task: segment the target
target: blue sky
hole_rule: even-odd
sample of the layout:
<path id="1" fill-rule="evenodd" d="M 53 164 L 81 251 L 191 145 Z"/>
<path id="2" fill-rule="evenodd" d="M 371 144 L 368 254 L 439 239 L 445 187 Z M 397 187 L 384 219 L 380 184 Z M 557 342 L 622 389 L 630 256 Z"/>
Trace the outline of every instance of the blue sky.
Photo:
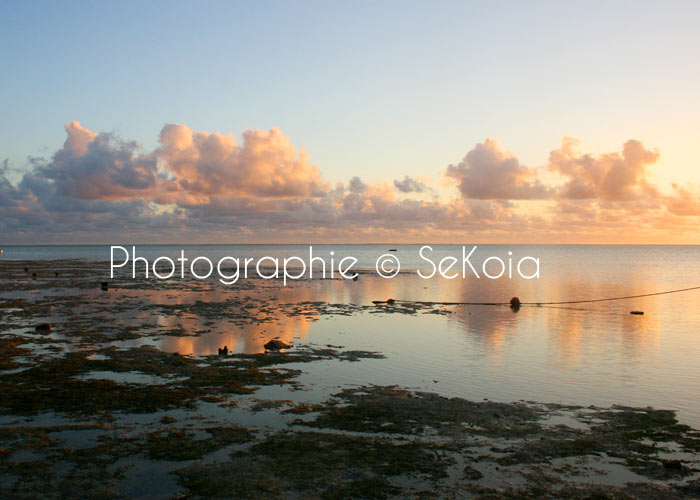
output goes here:
<path id="1" fill-rule="evenodd" d="M 450 163 L 456 163 L 476 143 L 489 136 L 497 137 L 527 165 L 542 165 L 564 135 L 578 137 L 594 152 L 617 150 L 630 137 L 661 150 L 661 168 L 655 169 L 659 181 L 700 180 L 694 143 L 700 129 L 700 75 L 698 62 L 700 2 L 205 2 L 84 2 L 2 2 L 0 21 L 3 75 L 0 155 L 21 169 L 27 155 L 51 155 L 65 140 L 64 124 L 76 119 L 94 131 L 117 131 L 124 137 L 153 147 L 163 123 L 183 123 L 195 129 L 224 132 L 281 127 L 297 146 L 304 146 L 329 179 L 343 180 L 354 174 L 371 181 L 406 175 L 437 175 Z"/>
<path id="2" fill-rule="evenodd" d="M 294 241 L 347 241 L 348 227 L 362 241 L 458 241 L 477 232 L 482 242 L 700 242 L 700 154 L 697 141 L 700 136 L 700 1 L 663 2 L 367 1 L 338 2 L 275 1 L 165 2 L 0 2 L 0 231 L 7 242 L 102 242 L 124 234 L 152 242 Z"/>

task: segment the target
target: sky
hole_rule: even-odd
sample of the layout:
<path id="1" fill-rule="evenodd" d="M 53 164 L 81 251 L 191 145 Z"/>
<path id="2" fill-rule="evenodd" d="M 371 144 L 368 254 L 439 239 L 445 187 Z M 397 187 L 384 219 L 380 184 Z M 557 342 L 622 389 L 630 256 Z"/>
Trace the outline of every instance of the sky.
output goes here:
<path id="1" fill-rule="evenodd" d="M 693 1 L 649 2 L 366 2 L 22 2 L 0 2 L 0 238 L 7 243 L 213 242 L 460 241 L 551 243 L 699 243 L 700 210 L 700 59 L 700 3 Z"/>

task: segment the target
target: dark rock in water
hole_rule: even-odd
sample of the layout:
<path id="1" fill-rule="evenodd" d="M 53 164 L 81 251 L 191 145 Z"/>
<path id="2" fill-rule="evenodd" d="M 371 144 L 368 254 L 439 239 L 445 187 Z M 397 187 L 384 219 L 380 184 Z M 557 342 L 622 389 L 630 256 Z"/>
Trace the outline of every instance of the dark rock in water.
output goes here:
<path id="1" fill-rule="evenodd" d="M 397 249 L 393 248 L 388 250 L 390 251 L 388 252 L 397 252 Z"/>
<path id="2" fill-rule="evenodd" d="M 224 348 L 218 348 L 218 355 L 221 356 L 227 356 L 228 354 L 228 350 L 227 346 L 222 347 Z"/>
<path id="3" fill-rule="evenodd" d="M 56 278 L 57 277 L 59 276 L 59 272 L 56 271 L 55 274 Z"/>
<path id="4" fill-rule="evenodd" d="M 630 314 L 635 315 L 644 315 L 644 312 L 642 311 L 631 311 Z"/>
<path id="5" fill-rule="evenodd" d="M 353 277 L 353 281 L 358 281 L 359 276 L 357 275 Z"/>
<path id="6" fill-rule="evenodd" d="M 109 283 L 105 281 L 101 283 L 101 289 L 105 291 L 107 291 L 109 288 Z"/>
<path id="7" fill-rule="evenodd" d="M 475 481 L 480 479 L 484 476 L 483 475 L 480 471 L 469 465 L 464 466 L 464 477 L 467 479 Z"/>
<path id="8" fill-rule="evenodd" d="M 278 351 L 282 349 L 287 349 L 291 347 L 291 345 L 284 342 L 280 340 L 275 339 L 270 341 L 265 344 L 264 345 L 265 350 L 270 351 Z"/>
<path id="9" fill-rule="evenodd" d="M 24 267 L 24 271 L 27 272 L 29 272 L 29 268 L 28 267 Z"/>
<path id="10" fill-rule="evenodd" d="M 683 469 L 683 464 L 680 460 L 674 459 L 670 459 L 668 460 L 662 460 L 663 466 L 664 468 L 671 469 Z"/>
<path id="11" fill-rule="evenodd" d="M 520 299 L 516 296 L 517 297 L 512 297 L 510 301 L 510 305 L 511 309 L 515 310 L 519 310 L 519 309 L 521 305 Z"/>
<path id="12" fill-rule="evenodd" d="M 391 298 L 386 301 L 386 304 L 391 305 L 393 305 L 395 302 L 396 301 L 392 298 Z"/>
<path id="13" fill-rule="evenodd" d="M 37 273 L 33 273 L 32 276 L 32 277 L 35 281 L 38 277 L 38 274 Z"/>
<path id="14" fill-rule="evenodd" d="M 36 326 L 35 329 L 38 332 L 51 332 L 52 329 L 50 324 L 46 323 L 43 323 Z"/>

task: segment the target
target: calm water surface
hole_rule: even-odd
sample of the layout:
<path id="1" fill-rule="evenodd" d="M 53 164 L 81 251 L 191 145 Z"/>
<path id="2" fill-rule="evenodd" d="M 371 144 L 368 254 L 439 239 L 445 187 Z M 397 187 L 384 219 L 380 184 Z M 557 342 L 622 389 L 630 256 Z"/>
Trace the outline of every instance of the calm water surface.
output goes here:
<path id="1" fill-rule="evenodd" d="M 205 328 L 212 332 L 200 336 L 160 337 L 156 345 L 167 351 L 208 355 L 224 344 L 238 352 L 259 352 L 267 338 L 278 335 L 285 340 L 383 352 L 387 358 L 356 363 L 323 362 L 304 365 L 305 373 L 301 381 L 320 390 L 348 384 L 395 384 L 473 399 L 524 400 L 602 405 L 620 404 L 678 409 L 680 419 L 698 426 L 700 422 L 700 290 L 630 300 L 556 307 L 523 307 L 516 313 L 505 307 L 459 305 L 447 307 L 448 315 L 359 312 L 348 315 L 291 315 L 278 312 L 272 323 L 236 325 L 226 318 L 213 320 L 195 315 L 147 317 L 138 311 L 114 321 L 174 324 L 189 332 Z M 502 302 L 514 295 L 527 302 L 581 300 L 650 293 L 700 285 L 700 246 L 554 246 L 478 245 L 475 264 L 492 255 L 507 259 L 510 250 L 515 261 L 526 254 L 540 259 L 540 280 L 508 279 L 419 279 L 413 270 L 427 266 L 418 256 L 419 245 L 314 245 L 321 257 L 354 255 L 362 268 L 373 269 L 375 258 L 395 247 L 404 272 L 394 279 L 382 279 L 367 271 L 357 282 L 341 280 L 303 280 L 267 291 L 265 282 L 245 293 L 278 303 L 311 301 L 363 305 L 390 298 L 415 301 Z M 214 260 L 225 255 L 245 257 L 308 255 L 308 245 L 234 245 L 225 246 L 138 246 L 139 254 L 152 260 L 161 255 L 177 257 L 182 247 L 191 258 L 203 254 Z M 194 290 L 114 290 L 111 300 L 143 300 L 164 304 L 221 301 L 241 293 L 213 280 Z M 81 246 L 77 247 L 4 247 L 3 259 L 109 259 L 109 246 Z M 436 260 L 445 255 L 461 256 L 461 245 L 434 245 Z M 107 262 L 98 266 L 101 280 L 110 275 Z M 644 316 L 629 315 L 630 310 L 643 310 Z"/>

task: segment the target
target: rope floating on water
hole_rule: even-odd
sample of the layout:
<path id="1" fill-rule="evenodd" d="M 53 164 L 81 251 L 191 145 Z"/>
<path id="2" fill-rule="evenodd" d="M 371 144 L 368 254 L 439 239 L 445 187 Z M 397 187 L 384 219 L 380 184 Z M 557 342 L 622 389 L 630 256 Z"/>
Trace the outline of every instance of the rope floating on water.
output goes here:
<path id="1" fill-rule="evenodd" d="M 647 297 L 668 294 L 690 291 L 700 289 L 700 286 L 691 287 L 659 292 L 606 298 L 565 301 L 541 302 L 521 302 L 518 300 L 519 305 L 543 306 L 552 305 L 564 305 L 603 302 Z M 473 305 L 496 306 L 511 306 L 513 298 L 508 302 L 447 302 L 425 301 L 419 301 L 399 300 L 389 299 L 389 301 L 374 301 L 375 304 L 382 303 L 411 303 L 429 305 Z"/>
<path id="2" fill-rule="evenodd" d="M 611 301 L 630 299 L 654 296 L 696 290 L 700 289 L 700 286 L 695 286 L 686 288 L 644 294 L 625 296 L 597 299 L 593 299 L 570 301 L 548 302 L 524 302 L 520 304 L 535 305 L 557 305 L 570 304 L 589 303 Z"/>

